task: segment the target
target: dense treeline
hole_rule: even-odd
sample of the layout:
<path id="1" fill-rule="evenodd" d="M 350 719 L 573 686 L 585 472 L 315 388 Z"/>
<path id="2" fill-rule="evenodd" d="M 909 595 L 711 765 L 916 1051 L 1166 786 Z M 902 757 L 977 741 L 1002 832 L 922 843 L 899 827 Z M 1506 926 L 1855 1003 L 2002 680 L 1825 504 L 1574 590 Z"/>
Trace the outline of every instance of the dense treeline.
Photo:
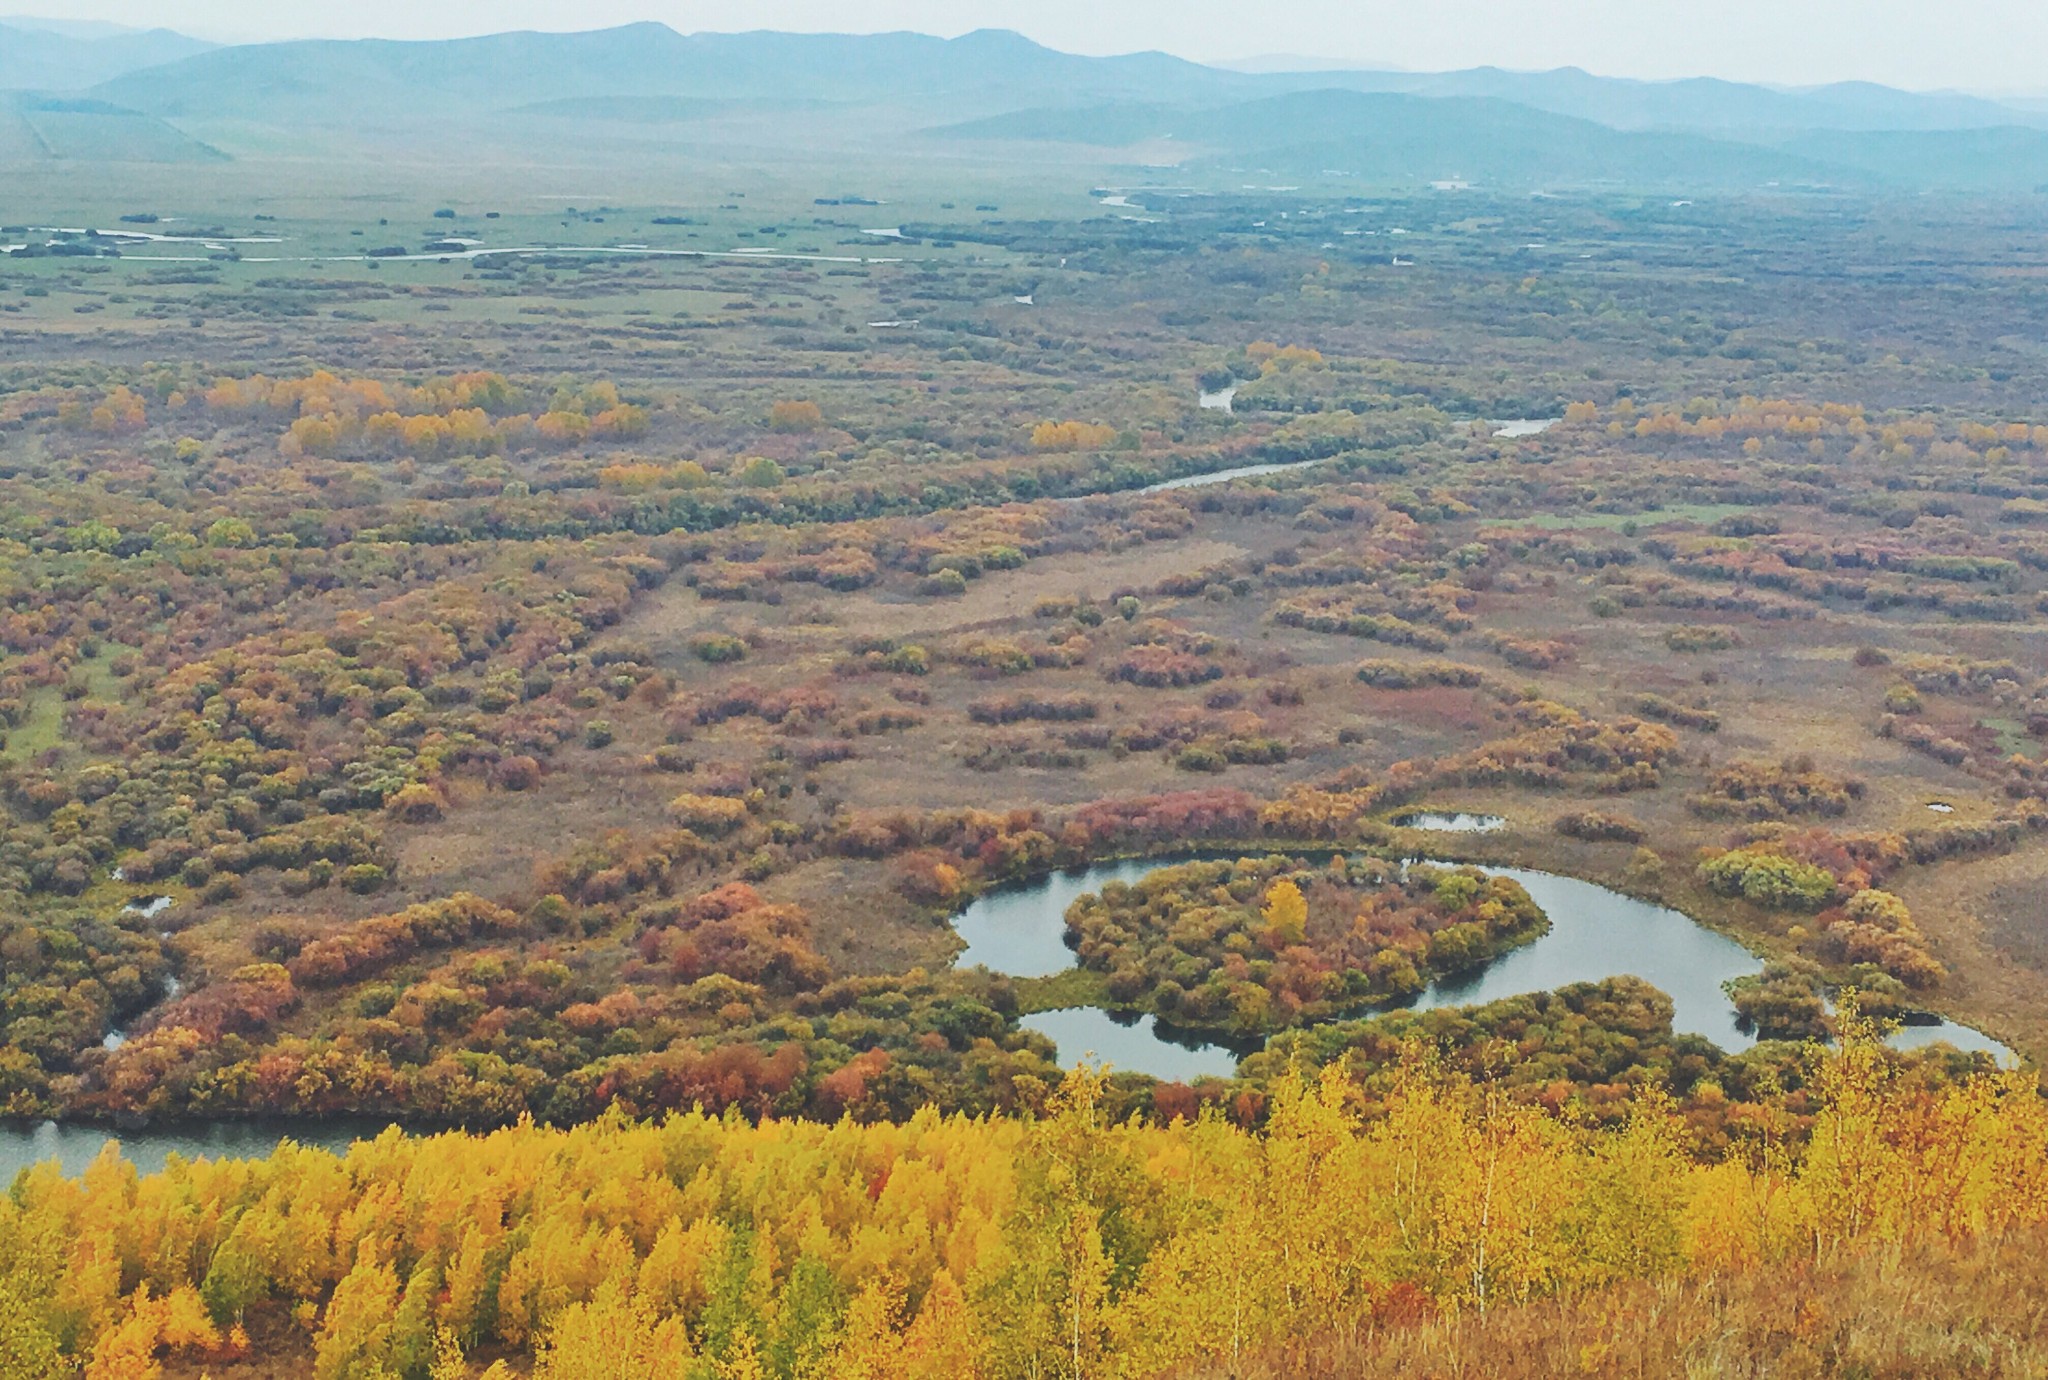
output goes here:
<path id="1" fill-rule="evenodd" d="M 1433 976 L 1470 970 L 1546 931 L 1549 922 L 1517 882 L 1471 869 L 1354 867 L 1341 854 L 1319 869 L 1285 857 L 1191 864 L 1157 870 L 1133 885 L 1115 883 L 1076 902 L 1066 915 L 1068 940 L 1084 966 L 1106 974 L 1109 994 L 1119 1004 L 1153 1012 L 1170 1025 L 1243 1037 L 1316 1021 L 1371 1003 L 1413 995 Z"/>
<path id="2" fill-rule="evenodd" d="M 1943 1243 L 2040 1223 L 2048 1160 L 2048 1111 L 2023 1079 L 1989 1074 L 1936 1090 L 1900 1078 L 1881 1049 L 1856 1035 L 1838 1052 L 1814 1055 L 1812 1133 L 1794 1154 L 1762 1124 L 1723 1151 L 1698 1158 L 1686 1129 L 1654 1093 L 1638 1098 L 1620 1123 L 1600 1131 L 1504 1100 L 1411 1054 L 1368 1111 L 1343 1073 L 1279 1080 L 1265 1132 L 1248 1133 L 1213 1115 L 1169 1123 L 1107 1120 L 1098 1076 L 1070 1073 L 1041 1118 L 983 1121 L 923 1112 L 900 1123 L 745 1121 L 694 1114 L 638 1127 L 611 1118 L 567 1133 L 522 1127 L 487 1136 L 381 1137 L 342 1158 L 287 1146 L 265 1161 L 182 1162 L 143 1180 L 110 1151 L 78 1182 L 31 1170 L 0 1207 L 0 1349 L 13 1376 L 55 1376 L 83 1359 L 91 1376 L 154 1374 L 160 1357 L 232 1359 L 262 1335 L 268 1355 L 299 1355 L 315 1377 L 468 1375 L 507 1356 L 535 1355 L 542 1376 L 1143 1376 L 1198 1362 L 1232 1366 L 1275 1340 L 1495 1311 L 1639 1280 L 1738 1273 L 1876 1244 Z"/>

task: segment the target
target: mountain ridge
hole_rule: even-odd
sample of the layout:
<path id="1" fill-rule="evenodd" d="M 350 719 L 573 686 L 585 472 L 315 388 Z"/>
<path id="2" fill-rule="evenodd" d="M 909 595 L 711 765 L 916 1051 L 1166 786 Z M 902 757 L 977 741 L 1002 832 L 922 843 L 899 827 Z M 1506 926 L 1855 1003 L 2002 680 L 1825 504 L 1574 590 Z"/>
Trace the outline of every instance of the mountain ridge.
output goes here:
<path id="1" fill-rule="evenodd" d="M 0 90 L 80 91 L 133 71 L 173 63 L 216 49 L 216 45 L 165 28 L 135 30 L 88 38 L 0 19 Z"/>
<path id="2" fill-rule="evenodd" d="M 1666 82 L 1598 76 L 1573 66 L 1532 73 L 1489 67 L 1433 73 L 1359 69 L 1244 72 L 1150 52 L 1095 58 L 1059 52 L 1008 30 L 983 29 L 950 39 L 903 31 L 877 34 L 681 33 L 662 23 L 643 23 L 569 33 L 517 31 L 454 40 L 300 40 L 219 48 L 113 78 L 106 98 L 160 115 L 249 114 L 246 95 L 252 87 L 273 102 L 313 98 L 365 108 L 397 89 L 430 110 L 478 100 L 509 106 L 567 97 L 616 95 L 745 98 L 786 95 L 794 82 L 819 99 L 959 96 L 996 109 L 1122 96 L 1156 100 L 1214 99 L 1320 88 L 1429 96 L 1494 98 L 1619 129 L 1681 128 L 1699 132 L 1794 133 L 1810 129 L 1899 130 L 2048 125 L 2048 115 L 1954 92 L 1914 93 L 1865 82 L 1786 90 L 1705 77 Z"/>
<path id="3" fill-rule="evenodd" d="M 423 44 L 388 40 L 308 40 L 220 49 L 110 81 L 100 94 L 120 104 L 167 116 L 250 115 L 249 93 L 259 93 L 272 113 L 318 100 L 358 113 L 387 110 L 390 97 L 402 93 L 424 111 L 483 104 L 498 109 L 575 97 L 630 95 L 729 99 L 787 95 L 795 86 L 814 99 L 967 96 L 978 92 L 1000 104 L 1004 94 L 1056 79 L 1064 91 L 1111 95 L 1163 88 L 1185 97 L 1237 79 L 1158 52 L 1097 59 L 1058 53 L 1007 31 L 981 30 L 952 40 L 904 32 L 875 35 L 805 35 L 774 32 L 681 35 L 664 24 L 644 23 L 572 34 L 516 32 Z"/>
<path id="4" fill-rule="evenodd" d="M 1495 98 L 1446 97 L 1327 89 L 1286 93 L 1208 110 L 1138 104 L 1030 111 L 933 130 L 934 137 L 1039 140 L 1115 147 L 1166 140 L 1188 145 L 1194 166 L 1246 166 L 1291 176 L 1334 174 L 1372 179 L 1428 182 L 1457 180 L 1515 185 L 1628 181 L 1651 185 L 1698 185 L 1703 182 L 1828 181 L 1833 175 L 1825 163 L 1797 154 L 1683 133 L 1615 130 L 1586 120 L 1540 112 Z"/>
<path id="5" fill-rule="evenodd" d="M 1251 73 L 1218 69 L 1155 51 L 1097 58 L 1056 51 L 1009 30 L 981 29 L 951 39 L 905 31 L 866 35 L 751 32 L 687 34 L 652 21 L 571 33 L 515 31 L 451 40 L 323 39 L 216 47 L 124 71 L 85 88 L 44 80 L 40 90 L 76 92 L 233 153 L 237 138 L 260 131 L 245 147 L 274 148 L 294 137 L 332 149 L 431 140 L 466 148 L 497 137 L 504 116 L 545 125 L 546 138 L 618 143 L 633 124 L 648 128 L 744 112 L 761 147 L 813 147 L 820 131 L 799 118 L 802 109 L 836 104 L 860 113 L 829 131 L 830 139 L 925 137 L 1123 147 L 1169 138 L 1188 146 L 1189 167 L 1265 167 L 1304 177 L 1327 172 L 1393 181 L 1475 179 L 1505 186 L 1632 184 L 1717 189 L 1781 182 L 2030 192 L 2048 182 L 2048 115 L 1954 92 L 1916 93 L 1856 81 L 1792 91 L 1702 77 L 1667 83 L 1603 77 L 1572 67 L 1532 73 L 1487 67 L 1441 73 L 1360 70 Z M 176 141 L 154 135 L 133 146 L 171 149 Z M 90 49 L 124 40 L 72 41 L 27 34 Z"/>

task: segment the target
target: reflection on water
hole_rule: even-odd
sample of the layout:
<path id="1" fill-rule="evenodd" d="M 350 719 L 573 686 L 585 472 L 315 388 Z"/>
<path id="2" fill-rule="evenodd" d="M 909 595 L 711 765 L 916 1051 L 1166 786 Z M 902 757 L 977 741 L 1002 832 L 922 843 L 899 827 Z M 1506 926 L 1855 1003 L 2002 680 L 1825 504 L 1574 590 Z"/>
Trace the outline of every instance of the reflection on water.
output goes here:
<path id="1" fill-rule="evenodd" d="M 1550 931 L 1529 945 L 1510 951 L 1479 972 L 1433 983 L 1411 1005 L 1415 1010 L 1479 1004 L 1625 974 L 1640 977 L 1667 993 L 1674 1003 L 1674 1030 L 1703 1036 L 1727 1050 L 1749 1048 L 1755 1039 L 1741 1029 L 1722 984 L 1760 971 L 1761 961 L 1738 944 L 1673 910 L 1576 879 L 1520 868 L 1487 868 L 1521 883 L 1551 919 Z M 111 1139 L 145 1173 L 159 1172 L 173 1153 L 189 1159 L 268 1156 L 283 1139 L 339 1153 L 384 1129 L 376 1120 L 351 1119 L 316 1122 L 222 1121 L 127 1133 L 53 1122 L 0 1126 L 0 1184 L 34 1163 L 55 1160 L 68 1175 L 81 1174 Z M 1065 944 L 1065 912 L 1075 900 L 1114 881 L 1130 884 L 1161 868 L 1201 859 L 1191 856 L 1112 862 L 984 896 L 962 911 L 954 924 L 968 945 L 959 962 L 1019 977 L 1047 977 L 1072 967 L 1073 957 Z M 1021 1023 L 1051 1038 L 1067 1062 L 1089 1053 L 1124 1070 L 1180 1081 L 1233 1075 L 1240 1051 L 1161 1029 L 1151 1015 L 1119 1017 L 1093 1007 L 1034 1013 Z M 2013 1063 L 2013 1052 L 1981 1032 L 1944 1020 L 1897 1031 L 1890 1043 L 1903 1050 L 1945 1043 Z"/>
<path id="2" fill-rule="evenodd" d="M 1477 973 L 1433 982 L 1414 1004 L 1417 1009 L 1484 1004 L 1513 996 L 1624 975 L 1639 976 L 1672 997 L 1676 1032 L 1699 1034 L 1730 1051 L 1753 1046 L 1755 1037 L 1742 1031 L 1722 984 L 1761 971 L 1761 961 L 1738 943 L 1695 922 L 1678 911 L 1636 899 L 1581 880 L 1517 868 L 1487 868 L 1520 883 L 1551 919 L 1551 931 L 1531 944 L 1508 952 Z"/>
<path id="3" fill-rule="evenodd" d="M 1153 1015 L 1121 1019 L 1101 1009 L 1085 1007 L 1042 1012 L 1024 1017 L 1019 1023 L 1052 1039 L 1068 1062 L 1086 1056 L 1093 1062 L 1110 1064 L 1114 1069 L 1142 1072 L 1161 1079 L 1187 1082 L 1206 1077 L 1227 1079 L 1235 1075 L 1238 1055 L 1228 1048 L 1195 1040 L 1182 1044 L 1160 1031 Z"/>
<path id="4" fill-rule="evenodd" d="M 1888 1042 L 1894 1047 L 1903 1050 L 1916 1050 L 1946 1043 L 1966 1052 L 1982 1052 L 1992 1055 L 2001 1065 L 2010 1066 L 2016 1062 L 2013 1052 L 2000 1042 L 1972 1028 L 1944 1020 L 1937 1024 L 1904 1026 L 1895 1032 Z"/>
<path id="5" fill-rule="evenodd" d="M 1418 811 L 1398 816 L 1391 821 L 1397 827 L 1439 832 L 1466 833 L 1481 833 L 1497 831 L 1505 826 L 1506 820 L 1499 816 L 1461 812 Z"/>
<path id="6" fill-rule="evenodd" d="M 1132 884 L 1169 863 L 1154 859 L 1130 859 L 1073 871 L 1055 873 L 1025 886 L 999 889 L 976 900 L 955 918 L 954 927 L 968 945 L 957 961 L 960 967 L 985 966 L 995 972 L 1017 977 L 1048 977 L 1074 966 L 1074 955 L 1065 944 L 1065 911 L 1078 899 L 1113 882 Z"/>
<path id="7" fill-rule="evenodd" d="M 39 1162 L 56 1161 L 67 1175 L 82 1174 L 109 1141 L 118 1141 L 122 1155 L 145 1173 L 161 1172 L 172 1153 L 185 1158 L 266 1157 L 284 1140 L 341 1153 L 357 1140 L 373 1137 L 384 1128 L 382 1123 L 353 1119 L 289 1124 L 279 1121 L 227 1121 L 132 1132 L 113 1131 L 100 1127 L 45 1121 L 34 1125 L 0 1124 L 0 1186 L 11 1182 L 19 1171 Z"/>

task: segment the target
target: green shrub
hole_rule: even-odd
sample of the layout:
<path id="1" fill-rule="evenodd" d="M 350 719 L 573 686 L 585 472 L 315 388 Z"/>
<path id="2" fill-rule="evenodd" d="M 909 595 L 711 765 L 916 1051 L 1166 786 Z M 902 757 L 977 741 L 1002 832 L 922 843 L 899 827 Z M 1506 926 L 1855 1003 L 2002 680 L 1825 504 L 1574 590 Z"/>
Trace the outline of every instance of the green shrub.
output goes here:
<path id="1" fill-rule="evenodd" d="M 356 863 L 340 870 L 339 879 L 342 885 L 352 893 L 367 895 L 383 889 L 389 883 L 389 875 L 383 867 L 370 863 Z"/>
<path id="2" fill-rule="evenodd" d="M 1711 626 L 1683 626 L 1669 630 L 1664 639 L 1671 650 L 1679 652 L 1712 652 L 1728 650 L 1741 644 L 1740 636 L 1731 629 Z"/>
<path id="3" fill-rule="evenodd" d="M 727 634 L 703 634 L 692 640 L 691 649 L 700 660 L 710 664 L 721 664 L 735 662 L 743 658 L 746 652 L 745 643 L 738 638 Z"/>
<path id="4" fill-rule="evenodd" d="M 1698 876 L 1711 889 L 1724 896 L 1739 897 L 1770 909 L 1814 912 L 1824 908 L 1832 898 L 1836 887 L 1835 877 L 1824 869 L 1780 854 L 1752 849 L 1740 849 L 1727 852 L 1701 865 Z"/>
<path id="5" fill-rule="evenodd" d="M 758 488 L 773 488 L 783 483 L 787 474 L 779 463 L 765 457 L 753 457 L 739 470 L 737 478 L 743 486 Z"/>

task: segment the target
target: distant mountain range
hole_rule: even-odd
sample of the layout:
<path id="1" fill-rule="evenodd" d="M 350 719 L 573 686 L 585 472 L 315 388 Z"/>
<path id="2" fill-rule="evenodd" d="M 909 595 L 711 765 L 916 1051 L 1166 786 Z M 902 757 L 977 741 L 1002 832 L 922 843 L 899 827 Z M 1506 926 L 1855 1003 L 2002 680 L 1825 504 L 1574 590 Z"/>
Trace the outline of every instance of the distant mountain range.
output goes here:
<path id="1" fill-rule="evenodd" d="M 1093 59 L 1058 53 L 1009 32 L 985 31 L 950 40 L 909 33 L 856 36 L 775 33 L 681 35 L 661 24 L 644 24 L 576 34 L 510 33 L 445 42 L 305 41 L 217 49 L 171 65 L 125 74 L 95 93 L 111 101 L 166 116 L 389 119 L 414 114 L 474 114 L 573 98 L 633 96 L 702 99 L 810 99 L 987 112 L 1043 101 L 1049 93 L 1067 100 L 1141 96 L 1194 100 L 1221 90 L 1247 90 L 1252 80 L 1158 54 Z"/>
<path id="2" fill-rule="evenodd" d="M 1656 82 L 1597 77 L 1572 67 L 1533 74 L 1486 68 L 1435 74 L 1382 71 L 1229 71 L 1154 53 L 1096 59 L 1060 53 L 1005 31 L 980 31 L 950 41 L 912 33 L 855 36 L 773 33 L 681 35 L 663 25 L 649 23 L 573 34 L 510 33 L 444 42 L 304 41 L 224 48 L 113 79 L 99 96 L 158 114 L 277 115 L 316 105 L 324 118 L 340 111 L 389 111 L 392 97 L 426 110 L 495 109 L 574 97 L 633 95 L 715 99 L 765 99 L 800 93 L 813 99 L 905 103 L 966 101 L 980 113 L 1117 98 L 1194 103 L 1313 89 L 1498 100 L 1621 129 L 1793 133 L 1814 129 L 1926 130 L 2048 124 L 2048 116 L 1965 95 L 1911 93 L 1869 84 L 1846 84 L 1793 93 L 1714 79 Z"/>
<path id="3" fill-rule="evenodd" d="M 2012 192 L 2048 187 L 2048 131 L 2011 125 L 1956 129 L 1850 130 L 1815 128 L 1769 138 L 1716 137 L 1691 131 L 1619 128 L 1492 97 L 1437 97 L 1324 89 L 1208 107 L 1131 103 L 1037 108 L 948 126 L 934 133 L 953 139 L 1143 149 L 1146 158 L 1300 179 L 1335 173 L 1384 183 L 1457 181 L 1498 186 L 1605 185 L 1663 188 L 1719 188 L 1771 184 Z"/>
<path id="4" fill-rule="evenodd" d="M 943 132 L 957 138 L 1049 141 L 1102 145 L 1184 145 L 1194 165 L 1232 167 L 1295 178 L 1337 173 L 1378 182 L 1457 182 L 1521 186 L 1563 183 L 1610 183 L 1622 185 L 1757 185 L 1774 181 L 1829 181 L 1826 162 L 1779 150 L 1688 133 L 1621 130 L 1492 98 L 1434 98 L 1400 94 L 1318 89 L 1207 109 L 1171 109 L 1137 104 L 1029 111 L 958 125 Z"/>
<path id="5" fill-rule="evenodd" d="M 2048 123 L 2039 116 L 1976 97 L 1953 93 L 1913 93 L 1869 83 L 1845 83 L 1792 92 L 1710 78 L 1657 82 L 1598 77 L 1576 68 L 1527 73 L 1482 68 L 1435 74 L 1384 72 L 1322 73 L 1315 75 L 1317 85 L 1435 97 L 1479 97 L 1505 100 L 1547 112 L 1591 120 L 1620 129 L 1677 129 L 1716 134 L 1796 131 L 1810 129 L 1869 130 L 1969 129 L 2012 124 Z"/>
<path id="6" fill-rule="evenodd" d="M 159 26 L 137 26 L 102 20 L 54 18 L 42 16 L 0 15 L 0 25 L 14 29 L 49 33 L 82 40 L 92 40 L 130 36 L 146 32 Z"/>
<path id="7" fill-rule="evenodd" d="M 35 130 L 100 122 L 119 137 L 71 139 L 112 159 L 216 158 L 254 130 L 250 145 L 274 149 L 285 138 L 481 138 L 513 121 L 543 137 L 662 139 L 661 130 L 744 113 L 756 146 L 813 144 L 821 104 L 848 111 L 826 135 L 886 137 L 904 158 L 978 142 L 1011 148 L 1087 146 L 1099 159 L 1264 171 L 1293 178 L 1337 174 L 1394 183 L 1456 179 L 1505 187 L 1614 184 L 1711 189 L 1776 182 L 2028 193 L 2048 183 L 2048 110 L 1952 93 L 1919 94 L 1858 82 L 1792 92 L 1713 79 L 1653 83 L 1600 77 L 1572 68 L 1530 74 L 1489 68 L 1447 73 L 1292 69 L 1294 61 L 1268 58 L 1231 71 L 1153 53 L 1099 59 L 1060 53 L 1008 32 L 984 31 L 949 40 L 920 35 L 680 34 L 659 24 L 578 33 L 508 33 L 446 42 L 308 41 L 217 47 L 165 31 L 69 34 L 0 26 L 0 88 L 24 92 L 10 107 L 30 133 L 0 134 L 0 156 L 69 156 Z"/>

